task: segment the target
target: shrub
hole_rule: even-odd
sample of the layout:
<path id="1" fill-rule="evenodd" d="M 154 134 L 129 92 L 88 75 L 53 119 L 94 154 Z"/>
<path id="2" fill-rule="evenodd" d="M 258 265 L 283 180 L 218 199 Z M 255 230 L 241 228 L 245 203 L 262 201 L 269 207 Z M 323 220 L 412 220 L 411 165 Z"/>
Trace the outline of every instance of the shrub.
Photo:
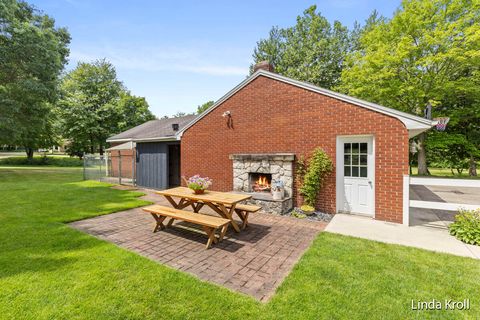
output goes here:
<path id="1" fill-rule="evenodd" d="M 333 165 L 331 160 L 325 152 L 320 148 L 315 149 L 311 158 L 308 162 L 305 172 L 303 183 L 300 189 L 300 193 L 304 196 L 306 205 L 315 206 L 318 194 L 324 183 L 326 178 L 333 170 Z"/>
<path id="2" fill-rule="evenodd" d="M 458 239 L 468 244 L 476 245 L 480 245 L 480 209 L 474 210 L 469 210 L 461 209 L 455 217 L 455 221 L 451 224 L 449 228 L 450 234 L 455 236 Z"/>
<path id="3" fill-rule="evenodd" d="M 10 165 L 21 166 L 25 165 L 40 166 L 48 166 L 71 167 L 79 167 L 83 166 L 83 161 L 77 158 L 61 157 L 47 157 L 39 156 L 29 160 L 27 157 L 12 157 L 0 159 L 0 165 Z"/>

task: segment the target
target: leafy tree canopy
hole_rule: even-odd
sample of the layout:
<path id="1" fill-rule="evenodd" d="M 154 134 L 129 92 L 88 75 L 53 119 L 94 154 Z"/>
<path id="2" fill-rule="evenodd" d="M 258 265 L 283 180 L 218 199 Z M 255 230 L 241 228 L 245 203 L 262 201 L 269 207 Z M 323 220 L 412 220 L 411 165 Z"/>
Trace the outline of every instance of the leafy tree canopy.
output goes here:
<path id="1" fill-rule="evenodd" d="M 110 136 L 155 118 L 148 108 L 148 104 L 144 98 L 132 95 L 117 78 L 114 66 L 104 59 L 88 63 L 81 63 L 64 77 L 61 87 L 62 91 L 62 98 L 58 106 L 58 111 L 60 115 L 62 132 L 63 137 L 69 140 L 71 153 L 79 155 L 85 152 L 93 153 L 97 151 L 101 153 L 106 145 L 106 139 Z"/>
<path id="2" fill-rule="evenodd" d="M 11 145 L 20 145 L 26 148 L 28 157 L 33 158 L 33 150 L 40 147 L 51 146 L 54 142 L 54 115 L 52 111 L 52 104 L 57 100 L 57 93 L 58 77 L 64 67 L 69 51 L 70 36 L 66 29 L 55 27 L 54 20 L 23 1 L 6 0 L 0 2 L 0 143 L 5 143 Z"/>
<path id="3" fill-rule="evenodd" d="M 198 106 L 197 109 L 197 114 L 201 114 L 202 113 L 212 106 L 214 103 L 214 101 L 209 101 L 205 103 L 202 103 L 204 104 Z"/>
<path id="4" fill-rule="evenodd" d="M 258 41 L 253 54 L 254 63 L 266 60 L 273 64 L 277 73 L 300 80 L 309 82 L 325 88 L 330 88 L 338 84 L 346 54 L 350 51 L 352 43 L 351 39 L 352 33 L 337 20 L 332 24 L 316 10 L 316 6 L 314 5 L 304 11 L 303 16 L 299 16 L 295 26 L 287 28 L 272 27 L 268 38 Z M 253 64 L 250 71 L 253 71 Z"/>
<path id="5" fill-rule="evenodd" d="M 118 125 L 118 131 L 124 131 L 156 118 L 149 109 L 149 106 L 145 98 L 132 95 L 129 91 L 125 91 L 121 93 L 118 103 L 119 110 L 121 114 L 121 119 Z"/>
<path id="6" fill-rule="evenodd" d="M 404 111 L 421 115 L 425 106 L 429 101 L 433 106 L 434 115 L 453 116 L 470 114 L 470 119 L 478 119 L 478 83 L 472 79 L 479 73 L 480 59 L 480 2 L 469 0 L 404 0 L 400 8 L 390 20 L 380 19 L 361 35 L 358 40 L 358 47 L 347 57 L 345 67 L 342 72 L 341 82 L 337 89 L 346 93 Z M 419 137 L 419 150 L 418 155 L 419 173 L 424 174 L 428 173 L 424 143 L 426 136 L 422 133 Z"/>

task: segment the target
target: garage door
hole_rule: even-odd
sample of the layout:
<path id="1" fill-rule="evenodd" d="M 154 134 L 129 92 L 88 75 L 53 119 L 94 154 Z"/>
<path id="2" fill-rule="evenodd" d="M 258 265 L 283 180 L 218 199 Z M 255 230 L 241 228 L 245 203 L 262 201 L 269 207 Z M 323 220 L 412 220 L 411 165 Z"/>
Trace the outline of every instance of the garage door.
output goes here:
<path id="1" fill-rule="evenodd" d="M 167 170 L 168 160 L 167 156 L 168 154 L 168 146 L 164 143 L 137 143 L 137 181 L 137 185 L 148 188 L 159 189 L 164 189 L 168 187 L 168 174 Z"/>

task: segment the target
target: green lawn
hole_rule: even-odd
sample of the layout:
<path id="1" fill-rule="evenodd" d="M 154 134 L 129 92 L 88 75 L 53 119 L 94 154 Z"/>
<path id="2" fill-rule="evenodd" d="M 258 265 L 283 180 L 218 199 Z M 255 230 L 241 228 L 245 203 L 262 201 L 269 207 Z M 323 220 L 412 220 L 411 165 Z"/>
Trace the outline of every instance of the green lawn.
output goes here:
<path id="1" fill-rule="evenodd" d="M 475 177 L 469 176 L 468 171 L 468 169 L 466 169 L 460 174 L 459 174 L 455 171 L 454 170 L 455 174 L 452 174 L 451 170 L 447 168 L 429 168 L 432 177 L 456 178 L 467 179 L 480 179 L 480 175 Z M 417 176 L 418 176 L 418 168 L 416 167 L 412 167 L 412 175 Z"/>
<path id="2" fill-rule="evenodd" d="M 199 280 L 192 276 L 174 270 L 70 228 L 66 222 L 100 215 L 145 204 L 137 198 L 139 193 L 111 189 L 107 184 L 81 181 L 81 169 L 51 168 L 0 168 L 0 318 L 5 319 L 268 319 L 343 319 L 480 318 L 480 261 L 324 233 L 319 236 L 268 304 L 262 304 L 251 298 Z M 434 298 L 471 299 L 471 311 L 410 311 L 411 299 L 430 300 Z"/>

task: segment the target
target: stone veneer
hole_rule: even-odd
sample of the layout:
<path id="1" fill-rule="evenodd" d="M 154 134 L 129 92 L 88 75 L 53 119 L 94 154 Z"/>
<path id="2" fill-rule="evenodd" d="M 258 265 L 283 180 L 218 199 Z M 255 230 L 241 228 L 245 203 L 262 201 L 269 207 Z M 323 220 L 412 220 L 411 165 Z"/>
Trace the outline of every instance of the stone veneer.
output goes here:
<path id="1" fill-rule="evenodd" d="M 290 210 L 293 205 L 292 197 L 293 191 L 293 168 L 294 154 L 288 153 L 274 153 L 272 154 L 233 154 L 228 157 L 233 161 L 233 190 L 237 192 L 244 192 L 251 193 L 249 177 L 249 173 L 267 173 L 272 175 L 272 184 L 277 181 L 283 181 L 285 190 L 284 200 L 273 200 L 269 194 L 256 193 L 252 193 L 253 197 L 247 202 L 259 205 L 263 208 L 263 211 L 282 214 Z"/>

